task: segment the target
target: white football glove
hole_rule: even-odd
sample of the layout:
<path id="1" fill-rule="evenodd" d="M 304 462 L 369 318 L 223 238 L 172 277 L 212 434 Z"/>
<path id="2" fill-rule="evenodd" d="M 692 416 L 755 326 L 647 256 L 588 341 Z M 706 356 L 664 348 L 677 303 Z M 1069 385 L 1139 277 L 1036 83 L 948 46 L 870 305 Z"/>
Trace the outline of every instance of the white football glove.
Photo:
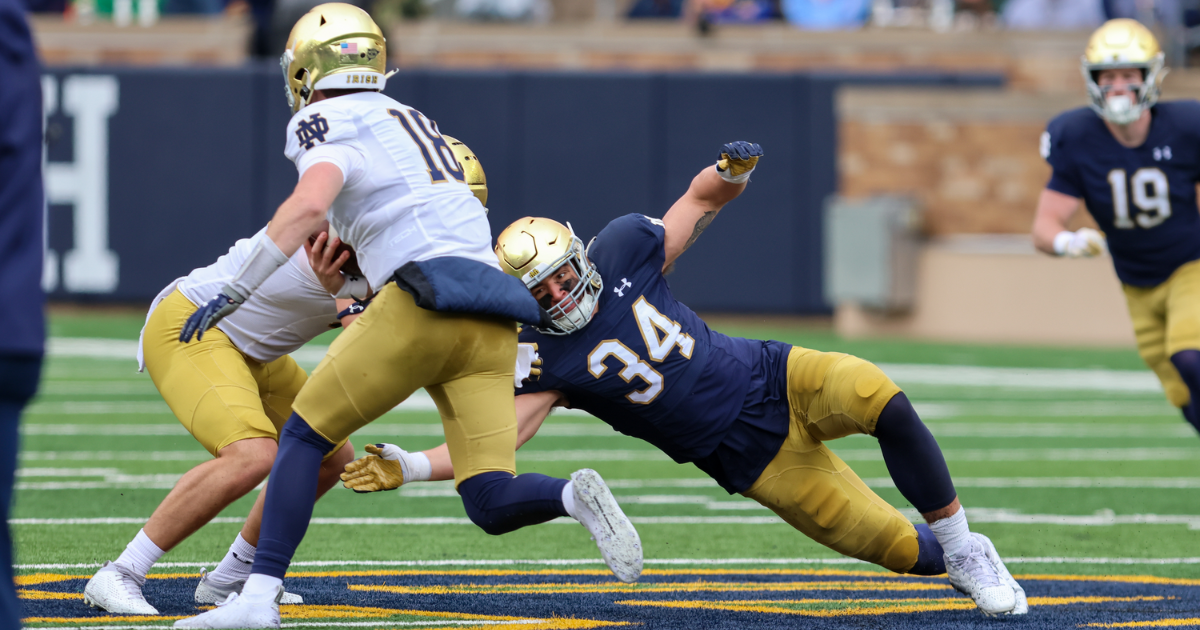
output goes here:
<path id="1" fill-rule="evenodd" d="M 1083 227 L 1076 231 L 1062 231 L 1055 237 L 1053 245 L 1056 254 L 1070 258 L 1091 257 L 1097 256 L 1107 252 L 1106 240 L 1103 234 L 1093 228 Z"/>
<path id="2" fill-rule="evenodd" d="M 515 388 L 521 388 L 525 380 L 530 379 L 536 380 L 541 374 L 541 369 L 542 361 L 537 352 L 537 344 L 525 343 L 519 343 L 514 375 L 514 384 Z"/>

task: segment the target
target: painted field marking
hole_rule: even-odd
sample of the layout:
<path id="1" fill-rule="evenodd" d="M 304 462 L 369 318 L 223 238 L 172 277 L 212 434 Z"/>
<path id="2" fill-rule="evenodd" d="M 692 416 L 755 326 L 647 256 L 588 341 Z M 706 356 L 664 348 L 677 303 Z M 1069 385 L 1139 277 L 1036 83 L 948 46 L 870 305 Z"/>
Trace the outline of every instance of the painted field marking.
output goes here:
<path id="1" fill-rule="evenodd" d="M 1046 389 L 1088 391 L 1153 393 L 1161 392 L 1161 384 L 1150 370 L 1011 368 L 986 367 L 963 365 L 935 365 L 882 363 L 877 365 L 900 385 L 927 385 L 1016 388 L 1040 390 Z M 51 337 L 47 344 L 47 355 L 54 357 L 74 357 L 135 360 L 137 345 L 135 340 Z M 329 346 L 308 344 L 291 355 L 302 364 L 314 365 L 322 359 Z"/>
<path id="2" fill-rule="evenodd" d="M 22 461 L 199 461 L 211 459 L 211 455 L 203 450 L 197 449 L 186 451 L 23 451 L 18 455 Z"/>
<path id="3" fill-rule="evenodd" d="M 710 600 L 627 600 L 614 602 L 622 605 L 662 608 L 715 610 L 741 612 L 771 613 L 817 617 L 838 617 L 856 615 L 908 614 L 922 612 L 976 609 L 975 603 L 968 599 L 958 598 L 939 599 L 916 599 L 898 600 L 876 599 L 840 600 L 818 599 L 768 600 L 736 600 L 732 601 Z M 1030 597 L 1027 602 L 1032 606 L 1162 601 L 1163 596 L 1106 597 L 1096 596 L 1076 597 Z"/>
<path id="4" fill-rule="evenodd" d="M 480 560 L 455 559 L 451 560 L 353 560 L 297 561 L 290 564 L 294 567 L 457 567 L 548 566 L 552 567 L 602 565 L 604 560 L 597 558 L 582 559 L 502 559 Z M 874 566 L 864 561 L 846 557 L 831 558 L 682 558 L 664 559 L 646 558 L 643 564 L 665 566 L 700 565 L 705 567 L 739 565 L 785 566 L 796 565 L 855 565 Z M 1057 565 L 1096 564 L 1133 566 L 1184 565 L 1200 564 L 1200 557 L 1139 558 L 1135 557 L 1004 557 L 1005 564 L 1053 564 Z M 89 563 L 64 563 L 20 564 L 13 565 L 18 570 L 59 570 L 100 568 L 101 562 Z M 158 562 L 154 567 L 162 569 L 189 569 L 210 568 L 218 563 L 219 558 L 208 562 Z M 1072 576 L 1078 579 L 1093 579 L 1111 581 L 1116 578 L 1138 577 L 1134 576 Z M 1040 576 L 1040 579 L 1063 579 L 1067 576 Z M 881 570 L 872 572 L 881 575 L 893 575 Z M 713 571 L 739 572 L 735 570 L 707 569 Z M 865 574 L 857 571 L 854 575 Z M 150 574 L 151 579 L 158 574 Z"/>
<path id="5" fill-rule="evenodd" d="M 1193 530 L 1200 530 L 1200 515 L 1116 514 L 1111 510 L 1099 510 L 1089 515 L 1043 514 L 1026 514 L 1007 508 L 972 507 L 970 519 L 975 523 L 1101 527 L 1124 525 L 1184 525 Z M 316 517 L 311 520 L 311 525 L 356 526 L 419 526 L 474 525 L 467 517 Z M 641 525 L 711 525 L 720 524 L 743 525 L 787 525 L 776 516 L 630 516 L 631 522 Z M 142 524 L 147 521 L 145 517 L 96 517 L 92 518 L 15 518 L 9 520 L 10 525 L 39 526 L 81 526 Z M 216 523 L 243 523 L 245 517 L 218 517 L 209 522 Z M 561 517 L 547 522 L 551 524 L 576 525 L 576 520 L 566 517 Z M 922 520 L 916 510 L 906 509 L 901 512 L 915 522 Z M 756 504 L 750 504 L 751 509 L 766 510 Z"/>
<path id="6" fill-rule="evenodd" d="M 117 468 L 48 468 L 28 467 L 17 470 L 17 490 L 34 491 L 93 489 L 171 489 L 183 474 L 128 474 Z M 1056 489 L 1095 488 L 1200 489 L 1199 477 L 955 477 L 954 484 L 961 488 L 1033 488 Z M 611 489 L 687 489 L 718 490 L 719 486 L 710 478 L 685 479 L 610 479 L 605 482 Z M 622 503 L 661 504 L 718 504 L 710 509 L 740 509 L 734 506 L 752 502 L 733 499 L 715 499 L 706 495 L 617 495 Z M 460 498 L 451 481 L 408 484 L 399 489 L 400 495 L 413 498 Z M 863 478 L 864 483 L 873 488 L 895 488 L 892 478 Z M 101 477 L 99 481 L 26 481 L 31 478 L 76 478 Z M 57 457 L 47 461 L 58 461 Z"/>
<path id="7" fill-rule="evenodd" d="M 1197 438 L 1196 430 L 1182 422 L 1176 424 L 1080 423 L 959 423 L 930 422 L 926 425 L 936 437 L 1012 438 L 1037 437 L 1152 439 Z M 23 435 L 80 436 L 187 436 L 187 432 L 179 422 L 122 424 L 106 423 L 62 423 L 26 422 L 21 425 Z M 395 437 L 443 437 L 444 431 L 442 423 L 392 423 L 384 421 L 370 424 L 359 430 L 356 435 Z M 595 437 L 626 438 L 601 421 L 574 423 L 551 422 L 543 425 L 537 433 L 538 437 Z M 90 403 L 72 403 L 89 409 L 112 409 L 128 403 Z"/>
<path id="8" fill-rule="evenodd" d="M 931 365 L 879 363 L 879 367 L 894 381 L 902 387 L 909 385 L 926 385 L 1091 391 L 1161 393 L 1161 385 L 1154 374 L 1147 370 L 1013 368 L 984 367 L 964 365 Z"/>

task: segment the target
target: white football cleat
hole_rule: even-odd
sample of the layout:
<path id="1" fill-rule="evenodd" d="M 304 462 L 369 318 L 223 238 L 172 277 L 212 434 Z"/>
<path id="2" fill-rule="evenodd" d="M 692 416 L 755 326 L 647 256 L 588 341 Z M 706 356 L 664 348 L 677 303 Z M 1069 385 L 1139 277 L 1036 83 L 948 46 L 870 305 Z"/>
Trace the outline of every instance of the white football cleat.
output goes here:
<path id="1" fill-rule="evenodd" d="M 113 562 L 106 562 L 91 578 L 84 589 L 84 602 L 89 606 L 101 609 L 115 614 L 158 615 L 159 611 L 146 601 L 142 593 L 145 578 L 137 575 L 128 568 Z"/>
<path id="2" fill-rule="evenodd" d="M 987 547 L 991 546 L 990 540 L 980 534 L 972 533 L 972 540 L 962 556 L 945 556 L 946 569 L 951 584 L 954 588 L 973 599 L 981 611 L 988 616 L 1011 613 L 1017 604 L 1014 590 L 1011 586 L 1003 582 L 995 566 L 987 554 Z"/>
<path id="3" fill-rule="evenodd" d="M 1015 607 L 1007 614 L 1014 615 L 1020 615 L 1027 614 L 1029 609 L 1026 595 L 1023 589 L 1007 569 L 990 539 L 980 534 L 972 534 L 979 538 L 984 547 L 988 558 L 999 575 L 1001 582 L 1007 585 L 1013 589 L 1016 601 Z"/>
<path id="4" fill-rule="evenodd" d="M 217 604 L 225 601 L 231 593 L 241 594 L 246 580 L 242 579 L 227 584 L 210 577 L 206 569 L 201 568 L 201 580 L 197 586 L 194 596 L 194 602 L 204 604 Z M 303 596 L 285 591 L 280 603 L 282 605 L 294 605 L 303 604 Z"/>
<path id="5" fill-rule="evenodd" d="M 251 601 L 233 592 L 224 602 L 218 603 L 216 608 L 195 616 L 175 621 L 173 628 L 241 630 L 248 629 L 277 629 L 281 626 L 279 603 L 285 590 L 280 586 L 275 597 L 267 601 Z"/>
<path id="6" fill-rule="evenodd" d="M 628 583 L 635 582 L 641 574 L 643 565 L 643 553 L 638 533 L 622 510 L 599 474 L 592 469 L 582 469 L 572 474 L 573 490 L 578 520 L 588 529 L 597 545 L 606 564 L 620 581 Z"/>

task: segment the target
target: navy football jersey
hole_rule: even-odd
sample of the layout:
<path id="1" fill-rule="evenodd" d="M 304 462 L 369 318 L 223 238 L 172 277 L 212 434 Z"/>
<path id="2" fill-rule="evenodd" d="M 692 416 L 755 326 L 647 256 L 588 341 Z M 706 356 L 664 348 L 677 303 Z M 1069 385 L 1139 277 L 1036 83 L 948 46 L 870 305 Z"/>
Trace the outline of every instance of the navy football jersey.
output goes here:
<path id="1" fill-rule="evenodd" d="M 572 407 L 588 411 L 622 433 L 648 441 L 679 463 L 693 462 L 731 493 L 748 489 L 778 451 L 789 429 L 786 389 L 786 362 L 789 344 L 734 338 L 712 331 L 694 312 L 674 298 L 661 271 L 665 259 L 663 222 L 632 213 L 610 222 L 590 246 L 587 254 L 605 283 L 594 318 L 584 329 L 565 336 L 544 335 L 528 327 L 521 332 L 520 342 L 536 343 L 543 362 L 540 379 L 526 383 L 517 394 L 556 390 L 566 395 Z"/>
<path id="2" fill-rule="evenodd" d="M 1087 107 L 1068 111 L 1051 120 L 1041 142 L 1041 153 L 1054 170 L 1048 188 L 1081 199 L 1106 236 L 1117 274 L 1122 283 L 1137 286 L 1154 286 L 1166 280 L 1181 265 L 1200 258 L 1200 212 L 1197 207 L 1196 183 L 1200 178 L 1200 102 L 1189 100 L 1160 103 L 1152 109 L 1152 120 L 1146 141 L 1138 148 L 1127 148 L 1118 143 L 1097 114 Z"/>

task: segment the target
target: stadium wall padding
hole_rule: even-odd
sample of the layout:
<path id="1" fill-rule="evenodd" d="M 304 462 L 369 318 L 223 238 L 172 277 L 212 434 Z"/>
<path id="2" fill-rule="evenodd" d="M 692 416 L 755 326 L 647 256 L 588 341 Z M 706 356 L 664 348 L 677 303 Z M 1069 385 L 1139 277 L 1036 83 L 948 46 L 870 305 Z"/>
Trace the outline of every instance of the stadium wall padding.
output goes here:
<path id="1" fill-rule="evenodd" d="M 937 73 L 897 75 L 798 74 L 594 73 L 406 70 L 389 79 L 386 93 L 435 119 L 442 132 L 468 143 L 487 171 L 493 235 L 521 216 L 546 216 L 571 222 L 585 242 L 614 217 L 633 212 L 662 216 L 699 170 L 715 161 L 720 144 L 741 138 L 762 144 L 765 157 L 745 195 L 733 202 L 680 262 L 669 280 L 677 296 L 700 312 L 828 313 L 822 294 L 821 213 L 823 200 L 837 189 L 834 93 L 841 84 L 1000 86 L 1001 76 Z M 48 169 L 69 172 L 49 183 L 48 246 L 57 262 L 73 256 L 77 262 L 116 256 L 118 263 L 110 281 L 73 275 L 64 264 L 49 264 L 45 283 L 53 300 L 146 302 L 171 280 L 212 262 L 238 239 L 252 234 L 266 222 L 297 180 L 294 166 L 283 155 L 288 112 L 278 67 L 257 66 L 238 69 L 48 69 L 45 74 Z M 118 94 L 115 110 L 106 112 L 107 137 L 97 137 L 96 124 L 75 124 L 96 98 L 96 83 L 78 80 L 101 76 Z M 98 142 L 107 143 L 106 186 L 74 175 Z M 105 197 L 108 202 L 82 216 L 74 200 L 89 195 Z"/>

